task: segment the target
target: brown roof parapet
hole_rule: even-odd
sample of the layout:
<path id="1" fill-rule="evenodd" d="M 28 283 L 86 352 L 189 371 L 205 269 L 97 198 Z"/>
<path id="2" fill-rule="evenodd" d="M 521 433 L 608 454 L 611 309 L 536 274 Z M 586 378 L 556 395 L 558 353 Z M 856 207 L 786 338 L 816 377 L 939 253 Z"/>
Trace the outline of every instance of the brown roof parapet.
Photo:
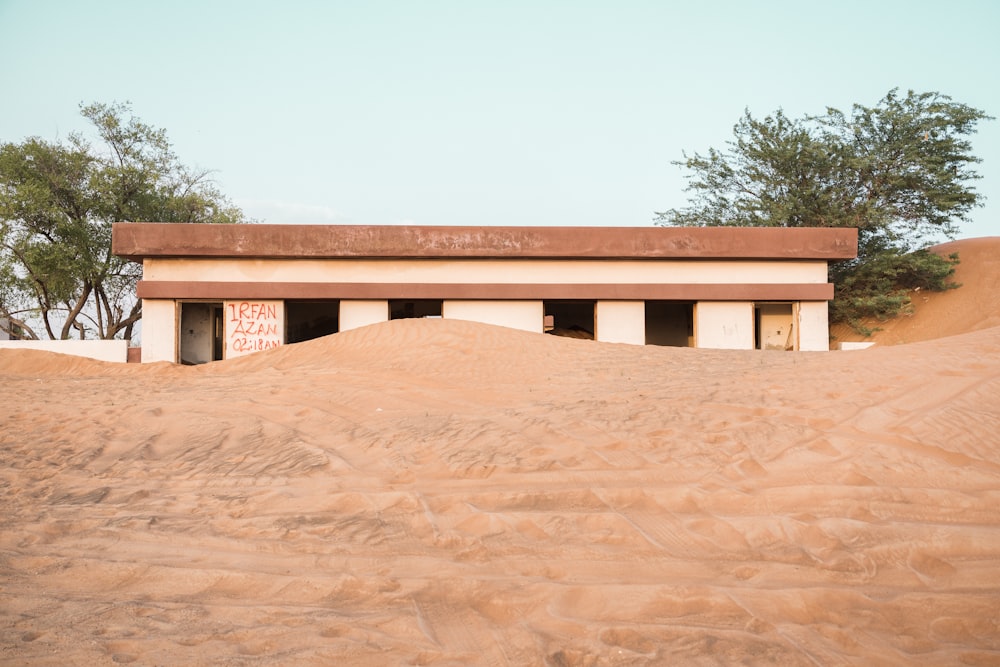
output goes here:
<path id="1" fill-rule="evenodd" d="M 116 223 L 113 227 L 112 251 L 117 255 L 139 262 L 145 257 L 326 259 L 345 258 L 527 258 L 550 259 L 813 259 L 836 260 L 855 258 L 857 251 L 857 230 L 853 228 L 771 228 L 721 227 L 689 228 L 655 227 L 543 227 L 308 225 L 250 224 Z"/>

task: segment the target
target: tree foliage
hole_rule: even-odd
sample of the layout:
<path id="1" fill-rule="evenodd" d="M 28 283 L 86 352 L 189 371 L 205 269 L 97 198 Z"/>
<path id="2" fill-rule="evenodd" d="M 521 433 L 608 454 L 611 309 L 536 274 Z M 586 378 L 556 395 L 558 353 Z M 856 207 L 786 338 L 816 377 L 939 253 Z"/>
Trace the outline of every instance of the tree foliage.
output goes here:
<path id="1" fill-rule="evenodd" d="M 928 252 L 911 256 L 937 237 L 952 237 L 982 199 L 971 184 L 978 179 L 970 139 L 978 122 L 991 118 L 983 112 L 934 92 L 900 94 L 892 89 L 874 108 L 855 104 L 849 115 L 830 107 L 824 115 L 792 119 L 780 111 L 759 120 L 746 111 L 734 128 L 734 137 L 724 150 L 709 149 L 707 155 L 695 154 L 675 163 L 689 170 L 690 206 L 655 214 L 657 225 L 690 226 L 856 227 L 860 234 L 858 259 L 831 265 L 831 276 L 838 293 L 831 311 L 832 320 L 854 321 L 867 315 L 892 316 L 906 305 L 905 290 L 914 288 L 943 289 L 957 259 L 941 258 Z"/>
<path id="2" fill-rule="evenodd" d="M 225 198 L 208 178 L 210 172 L 192 170 L 178 162 L 164 131 L 150 126 L 134 116 L 128 104 L 81 104 L 81 114 L 94 126 L 95 144 L 80 134 L 71 134 L 66 142 L 50 142 L 33 136 L 19 143 L 0 143 L 0 327 L 28 338 L 131 338 L 134 327 L 141 317 L 141 302 L 133 297 L 141 267 L 111 254 L 111 224 L 117 222 L 243 223 L 245 215 Z"/>

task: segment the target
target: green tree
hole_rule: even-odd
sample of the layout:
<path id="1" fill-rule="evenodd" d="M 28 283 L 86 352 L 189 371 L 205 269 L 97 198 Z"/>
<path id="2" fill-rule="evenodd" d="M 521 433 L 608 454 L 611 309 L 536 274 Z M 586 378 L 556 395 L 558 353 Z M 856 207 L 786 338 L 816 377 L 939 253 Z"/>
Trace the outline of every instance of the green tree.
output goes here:
<path id="1" fill-rule="evenodd" d="M 134 116 L 128 104 L 81 104 L 81 114 L 94 126 L 95 145 L 81 134 L 71 134 L 66 142 L 54 143 L 33 136 L 19 143 L 0 143 L 0 328 L 30 338 L 130 338 L 141 315 L 141 303 L 134 295 L 141 267 L 111 254 L 111 225 L 115 222 L 141 222 L 236 223 L 245 221 L 242 211 L 231 204 L 208 178 L 209 172 L 192 170 L 179 163 L 163 130 L 151 127 Z"/>
<path id="2" fill-rule="evenodd" d="M 761 120 L 746 112 L 734 128 L 734 137 L 724 150 L 709 149 L 707 155 L 695 154 L 675 163 L 689 170 L 689 207 L 656 213 L 655 223 L 673 226 L 779 226 L 856 227 L 859 231 L 858 259 L 832 264 L 830 271 L 837 293 L 831 308 L 831 320 L 857 323 L 866 316 L 890 317 L 908 304 L 907 290 L 916 288 L 945 289 L 958 257 L 941 258 L 923 249 L 932 241 L 952 237 L 982 199 L 972 185 L 980 177 L 973 168 L 980 160 L 972 154 L 969 138 L 979 121 L 990 119 L 985 113 L 935 92 L 900 95 L 894 88 L 874 108 L 855 104 L 849 115 L 830 107 L 824 115 L 791 119 L 780 110 Z"/>

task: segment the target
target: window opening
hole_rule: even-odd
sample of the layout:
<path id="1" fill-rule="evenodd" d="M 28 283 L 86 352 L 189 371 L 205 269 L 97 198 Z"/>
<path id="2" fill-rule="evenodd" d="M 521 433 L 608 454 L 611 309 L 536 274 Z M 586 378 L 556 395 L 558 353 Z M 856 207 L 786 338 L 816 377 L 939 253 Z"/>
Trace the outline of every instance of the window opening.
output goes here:
<path id="1" fill-rule="evenodd" d="M 389 320 L 417 318 L 438 318 L 442 317 L 443 309 L 443 300 L 389 300 Z"/>
<path id="2" fill-rule="evenodd" d="M 566 300 L 562 301 L 544 301 L 545 333 L 562 336 L 585 339 L 594 339 L 596 301 L 574 300 Z"/>
<path id="3" fill-rule="evenodd" d="M 340 302 L 336 300 L 310 301 L 298 301 L 290 300 L 285 302 L 286 332 L 286 343 L 296 343 L 314 339 L 339 332 L 339 312 Z"/>

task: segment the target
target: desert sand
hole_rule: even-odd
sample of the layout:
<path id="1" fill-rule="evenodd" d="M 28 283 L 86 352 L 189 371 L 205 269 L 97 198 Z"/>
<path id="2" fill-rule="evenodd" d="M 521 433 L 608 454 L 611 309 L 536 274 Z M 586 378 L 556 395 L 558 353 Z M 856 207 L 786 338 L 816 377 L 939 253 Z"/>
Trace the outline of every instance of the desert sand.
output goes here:
<path id="1" fill-rule="evenodd" d="M 875 332 L 869 336 L 862 335 L 844 323 L 830 327 L 835 341 L 867 341 L 882 345 L 895 345 L 934 339 L 1000 326 L 1000 237 L 965 239 L 934 246 L 931 250 L 943 256 L 958 252 L 960 261 L 951 280 L 962 287 L 941 292 L 910 291 L 911 307 L 907 313 L 887 321 L 869 320 L 864 323 Z"/>
<path id="2" fill-rule="evenodd" d="M 448 320 L 401 320 L 202 367 L 113 365 L 39 352 L 0 350 L 0 509 L 0 665 L 1000 665 L 1000 327 L 865 351 L 817 353 L 723 351 L 602 344 Z M 964 257 L 961 278 L 968 286 L 975 265 Z"/>

